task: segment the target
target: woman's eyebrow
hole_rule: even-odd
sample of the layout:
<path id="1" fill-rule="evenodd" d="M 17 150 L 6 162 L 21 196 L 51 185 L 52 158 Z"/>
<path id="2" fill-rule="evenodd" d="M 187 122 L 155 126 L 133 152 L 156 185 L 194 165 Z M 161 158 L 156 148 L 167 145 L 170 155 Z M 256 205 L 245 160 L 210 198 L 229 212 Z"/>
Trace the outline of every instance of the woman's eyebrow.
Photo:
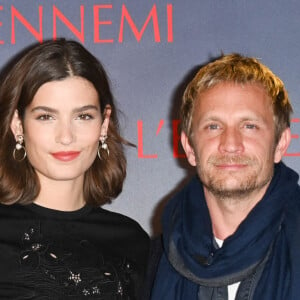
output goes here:
<path id="1" fill-rule="evenodd" d="M 40 110 L 43 111 L 52 113 L 56 113 L 57 111 L 56 109 L 45 106 L 37 106 L 33 108 L 32 107 L 31 112 L 40 111 Z"/>
<path id="2" fill-rule="evenodd" d="M 31 112 L 39 111 L 43 111 L 51 113 L 56 113 L 60 112 L 56 109 L 46 106 L 37 106 L 32 109 Z M 97 111 L 99 110 L 98 106 L 94 105 L 86 105 L 81 107 L 75 108 L 71 111 L 75 113 L 81 112 L 92 109 Z"/>
<path id="3" fill-rule="evenodd" d="M 99 107 L 95 105 L 87 105 L 77 108 L 73 109 L 73 112 L 78 113 L 78 112 L 82 112 L 87 110 L 91 110 L 90 109 L 98 111 L 99 109 Z"/>

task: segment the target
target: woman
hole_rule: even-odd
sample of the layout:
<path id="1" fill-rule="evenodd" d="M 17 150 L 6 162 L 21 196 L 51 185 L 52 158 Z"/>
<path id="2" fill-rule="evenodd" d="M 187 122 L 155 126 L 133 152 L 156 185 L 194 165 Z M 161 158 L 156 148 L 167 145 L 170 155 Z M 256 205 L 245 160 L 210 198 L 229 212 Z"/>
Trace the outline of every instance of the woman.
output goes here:
<path id="1" fill-rule="evenodd" d="M 0 158 L 0 295 L 0 299 L 139 299 L 148 253 L 148 236 L 136 222 L 122 215 L 104 210 L 99 206 L 118 196 L 121 191 L 126 174 L 126 162 L 123 151 L 123 145 L 127 142 L 119 135 L 116 111 L 106 74 L 99 61 L 77 42 L 62 39 L 55 41 L 48 41 L 33 47 L 24 53 L 3 78 L 0 87 L 0 133 L 1 137 Z"/>

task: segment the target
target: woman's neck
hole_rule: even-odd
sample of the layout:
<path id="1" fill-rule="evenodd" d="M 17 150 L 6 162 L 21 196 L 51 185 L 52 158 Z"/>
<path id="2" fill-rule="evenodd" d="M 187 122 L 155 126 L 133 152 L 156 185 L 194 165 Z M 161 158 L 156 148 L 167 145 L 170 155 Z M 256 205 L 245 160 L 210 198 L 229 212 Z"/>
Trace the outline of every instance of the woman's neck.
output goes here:
<path id="1" fill-rule="evenodd" d="M 78 178 L 74 180 L 59 181 L 41 177 L 39 176 L 41 187 L 40 193 L 34 201 L 34 203 L 47 208 L 64 211 L 72 211 L 77 210 L 83 207 L 86 203 L 84 199 L 83 192 L 83 178 Z"/>

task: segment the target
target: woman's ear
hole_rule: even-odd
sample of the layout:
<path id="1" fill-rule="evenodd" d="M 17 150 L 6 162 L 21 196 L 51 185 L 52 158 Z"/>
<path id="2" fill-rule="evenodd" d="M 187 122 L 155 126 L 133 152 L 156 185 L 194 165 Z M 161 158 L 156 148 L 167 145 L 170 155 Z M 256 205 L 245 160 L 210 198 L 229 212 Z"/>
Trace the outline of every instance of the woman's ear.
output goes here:
<path id="1" fill-rule="evenodd" d="M 15 137 L 17 137 L 19 135 L 23 135 L 23 128 L 21 120 L 20 121 L 18 110 L 15 110 L 10 126 L 12 132 Z"/>
<path id="2" fill-rule="evenodd" d="M 112 109 L 110 105 L 106 105 L 105 109 L 103 114 L 104 118 L 102 125 L 101 124 L 100 138 L 102 137 L 106 137 L 107 135 L 109 124 L 111 113 Z"/>

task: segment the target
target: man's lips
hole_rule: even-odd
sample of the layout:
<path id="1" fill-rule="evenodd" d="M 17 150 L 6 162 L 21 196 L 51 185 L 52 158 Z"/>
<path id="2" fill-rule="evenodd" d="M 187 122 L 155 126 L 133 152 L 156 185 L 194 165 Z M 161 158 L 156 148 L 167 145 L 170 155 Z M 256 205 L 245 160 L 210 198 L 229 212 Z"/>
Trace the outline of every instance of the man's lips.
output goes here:
<path id="1" fill-rule="evenodd" d="M 57 159 L 63 161 L 70 161 L 78 157 L 80 153 L 79 151 L 63 151 L 59 152 L 51 153 L 52 156 Z"/>
<path id="2" fill-rule="evenodd" d="M 254 164 L 254 162 L 251 158 L 247 157 L 235 156 L 237 157 L 224 157 L 222 158 L 212 157 L 209 159 L 209 163 L 213 164 L 216 167 L 222 169 L 239 169 L 244 168 L 250 166 Z"/>
<path id="3" fill-rule="evenodd" d="M 223 169 L 239 169 L 244 168 L 248 166 L 247 164 L 234 164 L 224 163 L 222 164 L 218 164 L 214 165 L 218 168 Z"/>

